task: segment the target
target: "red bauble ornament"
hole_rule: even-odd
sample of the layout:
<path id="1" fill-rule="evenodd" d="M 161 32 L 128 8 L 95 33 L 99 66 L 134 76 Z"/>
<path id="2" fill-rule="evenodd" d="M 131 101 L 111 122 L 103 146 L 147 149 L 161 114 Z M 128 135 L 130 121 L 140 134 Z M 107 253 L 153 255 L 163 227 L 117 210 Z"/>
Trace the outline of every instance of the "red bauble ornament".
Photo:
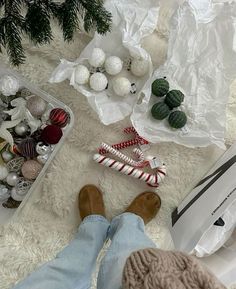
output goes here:
<path id="1" fill-rule="evenodd" d="M 49 119 L 53 125 L 56 125 L 60 127 L 64 127 L 68 124 L 70 117 L 68 113 L 63 109 L 59 108 L 54 108 L 50 113 Z"/>
<path id="2" fill-rule="evenodd" d="M 57 144 L 60 140 L 63 134 L 61 128 L 55 125 L 48 125 L 48 126 L 44 128 L 41 134 L 41 140 L 48 144 Z"/>

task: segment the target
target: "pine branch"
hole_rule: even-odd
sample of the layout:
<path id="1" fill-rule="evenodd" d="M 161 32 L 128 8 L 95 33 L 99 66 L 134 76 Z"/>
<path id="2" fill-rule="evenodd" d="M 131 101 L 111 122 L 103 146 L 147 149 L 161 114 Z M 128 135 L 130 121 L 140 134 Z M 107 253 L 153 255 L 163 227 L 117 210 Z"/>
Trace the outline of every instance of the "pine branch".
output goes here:
<path id="1" fill-rule="evenodd" d="M 99 34 L 104 34 L 109 31 L 111 30 L 111 23 L 112 17 L 111 13 L 106 10 L 103 6 L 103 1 L 99 0 L 82 0 L 81 3 L 82 5 L 87 11 L 84 18 L 84 27 L 86 32 L 90 31 L 94 26 Z"/>
<path id="2" fill-rule="evenodd" d="M 56 0 L 0 0 L 0 13 L 4 15 L 0 20 L 0 53 L 4 47 L 5 48 L 10 58 L 11 63 L 17 66 L 25 61 L 25 56 L 21 41 L 21 37 L 24 31 L 33 43 L 38 44 L 42 44 L 49 43 L 53 37 L 50 22 L 51 18 L 57 19 L 62 30 L 65 41 L 71 41 L 76 30 L 79 29 L 80 19 L 84 19 L 84 27 L 87 32 L 95 27 L 98 33 L 103 34 L 111 30 L 111 15 L 103 6 L 103 0 L 65 0 L 61 3 L 53 2 Z M 22 16 L 21 11 L 22 7 L 27 9 L 25 18 Z"/>
<path id="3" fill-rule="evenodd" d="M 32 3 L 32 1 L 28 3 L 28 9 L 27 13 L 25 17 L 25 24 L 24 28 L 25 32 L 29 35 L 30 40 L 36 44 L 44 44 L 49 43 L 52 39 L 52 33 L 50 23 L 50 11 L 48 11 L 46 3 L 44 0 L 34 0 Z"/>
<path id="4" fill-rule="evenodd" d="M 58 4 L 50 0 L 45 0 L 45 4 L 47 9 L 52 16 L 52 17 L 57 18 L 58 18 L 58 16 L 60 8 L 60 4 Z"/>
<path id="5" fill-rule="evenodd" d="M 71 41 L 73 37 L 74 33 L 79 27 L 79 22 L 78 13 L 84 20 L 84 28 L 86 32 L 89 32 L 94 26 L 99 34 L 104 34 L 109 31 L 110 31 L 111 27 L 112 16 L 103 6 L 103 0 L 65 0 L 65 2 L 61 5 L 59 13 L 59 22 L 62 28 L 65 41 Z"/>
<path id="6" fill-rule="evenodd" d="M 65 2 L 61 4 L 57 17 L 58 17 L 59 23 L 62 29 L 64 38 L 67 41 L 71 41 L 73 37 L 74 33 L 79 27 L 79 22 L 77 13 L 78 11 L 77 6 L 78 8 L 78 0 L 65 0 Z"/>
<path id="7" fill-rule="evenodd" d="M 24 51 L 21 42 L 21 35 L 22 29 L 24 25 L 24 19 L 20 13 L 21 4 L 22 0 L 5 0 L 5 12 L 4 16 L 1 20 L 1 34 L 2 32 L 1 41 L 2 45 L 7 49 L 7 52 L 13 65 L 18 66 L 23 63 L 24 63 L 25 57 Z"/>

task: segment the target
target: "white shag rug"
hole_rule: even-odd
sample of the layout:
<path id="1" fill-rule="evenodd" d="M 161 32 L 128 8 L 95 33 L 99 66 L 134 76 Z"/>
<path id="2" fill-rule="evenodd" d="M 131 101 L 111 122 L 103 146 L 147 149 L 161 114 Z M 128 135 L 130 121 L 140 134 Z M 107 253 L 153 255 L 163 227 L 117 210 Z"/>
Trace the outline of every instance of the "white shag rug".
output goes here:
<path id="1" fill-rule="evenodd" d="M 27 51 L 27 62 L 19 68 L 20 72 L 31 81 L 49 93 L 61 100 L 72 108 L 75 116 L 75 125 L 67 141 L 54 160 L 44 179 L 41 187 L 30 198 L 27 204 L 14 221 L 7 225 L 0 227 L 0 289 L 10 289 L 19 280 L 35 269 L 41 264 L 53 258 L 72 238 L 80 221 L 76 202 L 79 189 L 86 183 L 94 183 L 103 189 L 107 215 L 109 219 L 121 213 L 134 197 L 147 188 L 145 184 L 107 169 L 100 167 L 91 160 L 94 151 L 102 141 L 109 143 L 119 142 L 123 137 L 122 129 L 129 123 L 128 119 L 116 124 L 107 127 L 101 124 L 83 96 L 79 94 L 66 82 L 52 85 L 47 82 L 51 73 L 62 57 L 71 60 L 76 59 L 83 48 L 90 41 L 90 37 L 83 34 L 78 34 L 74 42 L 70 44 L 63 43 L 61 32 L 55 27 L 55 40 L 51 45 L 39 48 L 25 43 Z M 150 153 L 160 155 L 167 165 L 168 176 L 158 190 L 163 204 L 160 213 L 147 227 L 147 232 L 160 248 L 170 248 L 172 245 L 167 228 L 167 224 L 171 212 L 180 202 L 196 183 L 207 171 L 223 152 L 215 147 L 191 149 L 171 143 L 163 143 L 152 148 Z M 145 41 L 144 45 L 150 52 L 156 65 L 162 63 L 165 59 L 167 44 L 168 21 L 172 13 L 172 8 L 166 6 L 161 9 L 157 31 Z M 236 135 L 236 83 L 232 87 L 232 94 L 229 100 L 227 128 L 227 144 L 232 143 Z M 8 63 L 6 55 L 1 55 L 1 61 Z"/>

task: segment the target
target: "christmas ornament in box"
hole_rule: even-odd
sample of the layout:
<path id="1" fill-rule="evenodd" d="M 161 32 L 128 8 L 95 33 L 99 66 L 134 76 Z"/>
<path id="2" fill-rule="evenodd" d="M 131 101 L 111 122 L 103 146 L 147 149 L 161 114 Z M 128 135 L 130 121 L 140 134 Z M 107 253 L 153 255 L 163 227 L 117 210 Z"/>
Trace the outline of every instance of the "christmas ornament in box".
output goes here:
<path id="1" fill-rule="evenodd" d="M 0 104 L 1 109 L 0 134 L 1 138 L 0 143 L 0 150 L 1 154 L 0 163 L 0 223 L 5 222 L 9 216 L 14 214 L 14 210 L 10 213 L 5 211 L 8 210 L 17 209 L 22 203 L 22 207 L 30 193 L 34 191 L 47 168 L 50 162 L 49 160 L 53 157 L 63 142 L 62 138 L 66 136 L 70 130 L 73 123 L 73 115 L 69 108 L 26 82 L 19 75 L 14 73 L 10 70 L 0 67 L 0 83 L 4 84 L 1 93 L 11 90 L 10 100 L 6 97 L 2 97 Z M 10 84 L 5 83 L 8 79 Z"/>

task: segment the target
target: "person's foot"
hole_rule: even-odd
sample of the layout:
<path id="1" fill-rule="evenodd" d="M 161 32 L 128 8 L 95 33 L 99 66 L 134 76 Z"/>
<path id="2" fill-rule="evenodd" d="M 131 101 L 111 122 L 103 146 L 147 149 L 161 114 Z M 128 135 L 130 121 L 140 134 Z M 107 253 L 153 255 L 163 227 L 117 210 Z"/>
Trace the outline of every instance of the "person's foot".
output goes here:
<path id="1" fill-rule="evenodd" d="M 139 216 L 143 219 L 144 223 L 146 224 L 152 220 L 157 214 L 161 206 L 161 200 L 159 196 L 156 193 L 152 192 L 144 192 L 136 197 L 130 205 L 126 210 L 125 212 L 129 212 L 135 214 Z"/>
<path id="2" fill-rule="evenodd" d="M 105 217 L 105 208 L 103 200 L 102 194 L 98 188 L 96 186 L 92 185 L 85 185 L 80 191 L 78 199 L 79 203 L 79 207 L 80 215 L 82 220 L 89 215 L 101 215 Z"/>

